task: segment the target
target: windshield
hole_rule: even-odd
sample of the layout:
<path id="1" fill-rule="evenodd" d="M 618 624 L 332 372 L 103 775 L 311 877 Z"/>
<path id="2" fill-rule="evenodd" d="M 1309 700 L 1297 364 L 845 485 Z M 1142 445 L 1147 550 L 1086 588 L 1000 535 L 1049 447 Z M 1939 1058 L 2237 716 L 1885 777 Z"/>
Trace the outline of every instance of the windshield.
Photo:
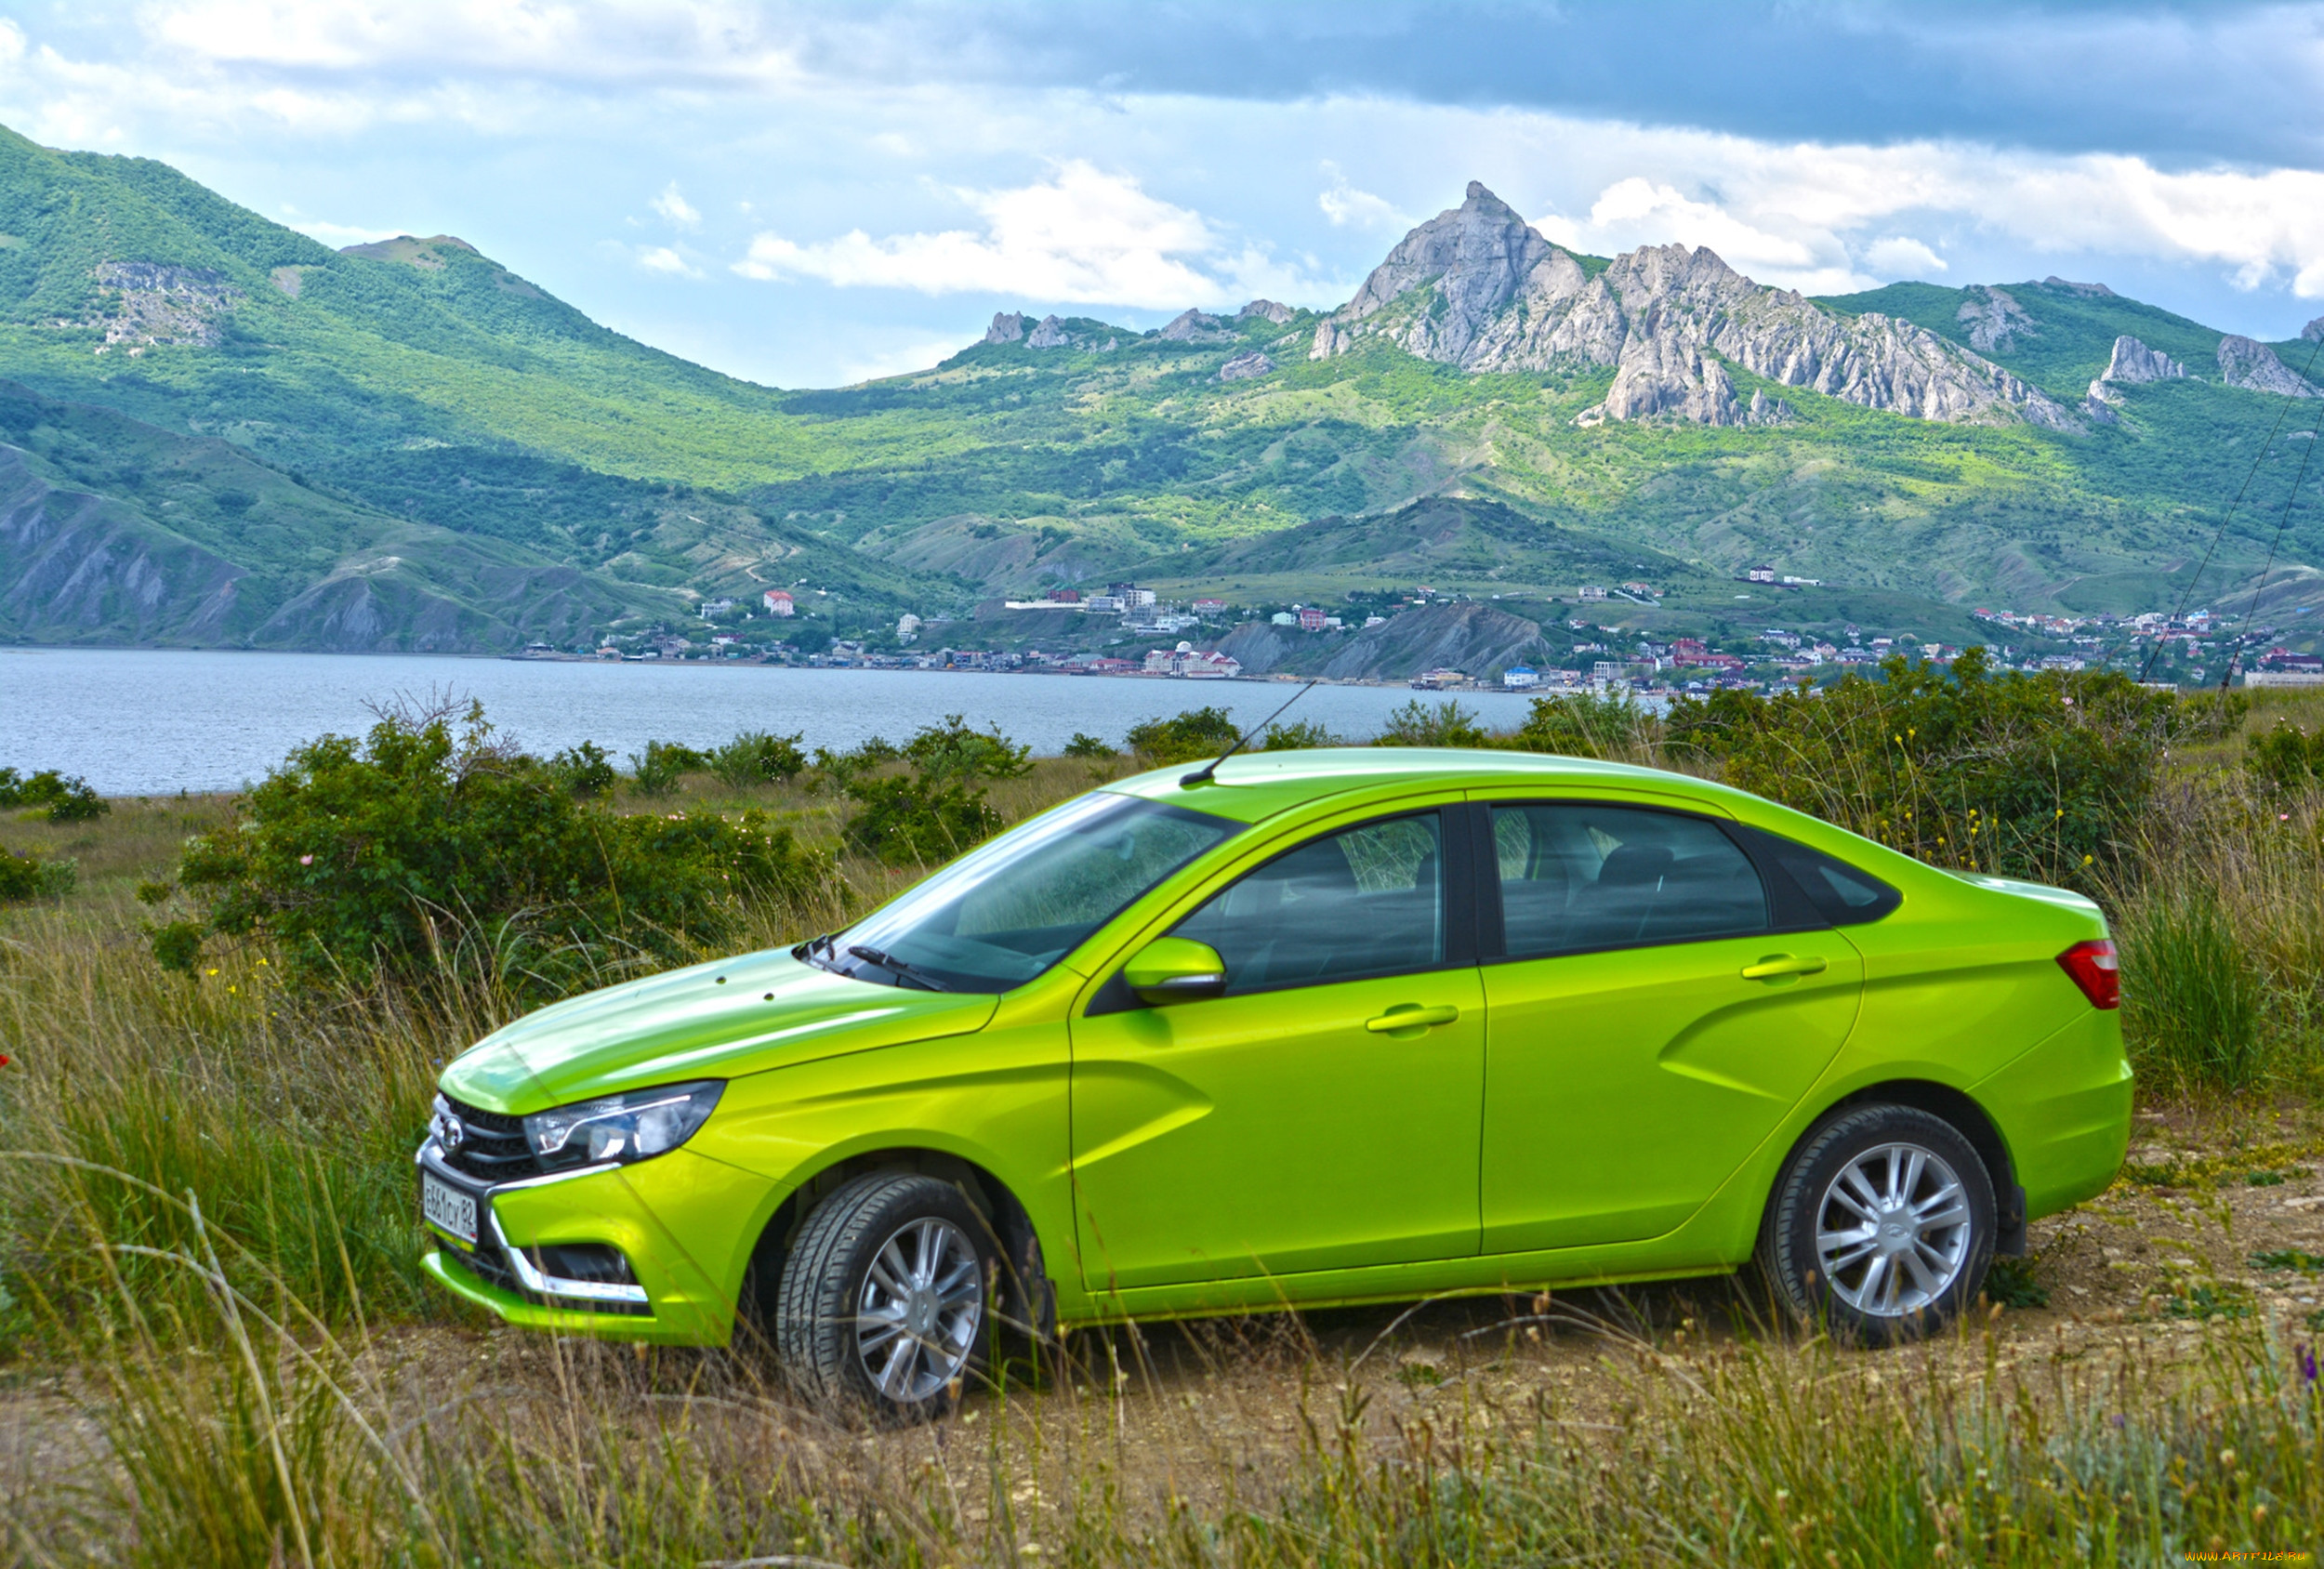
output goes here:
<path id="1" fill-rule="evenodd" d="M 1016 827 L 940 871 L 857 925 L 799 951 L 813 962 L 845 974 L 885 983 L 969 992 L 999 992 L 1031 981 L 1142 894 L 1198 855 L 1241 829 L 1241 824 L 1122 795 L 1096 792 L 1076 799 Z"/>

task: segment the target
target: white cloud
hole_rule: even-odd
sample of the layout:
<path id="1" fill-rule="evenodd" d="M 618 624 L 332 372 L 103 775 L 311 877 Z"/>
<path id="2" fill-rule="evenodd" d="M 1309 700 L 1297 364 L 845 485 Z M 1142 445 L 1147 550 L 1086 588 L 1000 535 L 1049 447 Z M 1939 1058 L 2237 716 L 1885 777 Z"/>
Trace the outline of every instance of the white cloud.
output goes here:
<path id="1" fill-rule="evenodd" d="M 672 224 L 681 229 L 692 230 L 700 228 L 701 213 L 684 199 L 677 182 L 672 180 L 663 192 L 650 201 L 653 209 Z"/>
<path id="2" fill-rule="evenodd" d="M 1680 244 L 1710 248 L 1731 265 L 1758 281 L 1814 293 L 1836 293 L 1862 287 L 1868 282 L 1849 266 L 1846 250 L 1834 233 L 1803 231 L 1799 226 L 1763 227 L 1720 204 L 1690 198 L 1670 185 L 1633 176 L 1615 182 L 1600 192 L 1586 219 L 1575 220 L 1553 215 L 1538 221 L 1537 227 L 1552 241 L 1574 249 L 1607 256 L 1646 244 Z"/>
<path id="3" fill-rule="evenodd" d="M 637 257 L 638 265 L 649 270 L 680 276 L 697 277 L 703 275 L 675 249 L 664 245 L 641 250 Z"/>
<path id="4" fill-rule="evenodd" d="M 1326 159 L 1321 166 L 1333 184 L 1318 195 L 1318 206 L 1334 227 L 1355 227 L 1365 229 L 1409 226 L 1409 220 L 1384 198 L 1351 186 L 1337 163 Z"/>
<path id="5" fill-rule="evenodd" d="M 1155 308 L 1224 303 L 1247 277 L 1264 270 L 1262 257 L 1250 251 L 1228 257 L 1202 215 L 1148 195 L 1132 177 L 1109 174 L 1077 159 L 1062 165 L 1050 179 L 1013 189 L 957 193 L 986 220 L 984 229 L 908 233 L 876 239 L 857 229 L 835 240 L 802 244 L 771 232 L 759 234 L 733 270 L 754 279 L 814 278 L 842 287 L 905 288 L 928 294 L 983 291 L 1034 300 Z"/>
<path id="6" fill-rule="evenodd" d="M 415 232 L 412 229 L 382 229 L 337 224 L 320 220 L 306 220 L 294 217 L 287 217 L 283 220 L 286 226 L 335 248 L 344 248 L 350 245 L 374 243 Z"/>
<path id="7" fill-rule="evenodd" d="M 1921 278 L 1948 270 L 1948 263 L 1926 244 L 1908 236 L 1894 235 L 1874 241 L 1863 253 L 1864 265 L 1877 275 L 1887 278 Z"/>

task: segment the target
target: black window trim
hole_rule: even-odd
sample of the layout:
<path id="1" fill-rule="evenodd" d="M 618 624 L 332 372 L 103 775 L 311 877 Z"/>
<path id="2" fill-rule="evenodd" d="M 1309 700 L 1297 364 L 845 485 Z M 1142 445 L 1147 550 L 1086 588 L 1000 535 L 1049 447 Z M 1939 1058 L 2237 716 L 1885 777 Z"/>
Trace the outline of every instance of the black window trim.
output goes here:
<path id="1" fill-rule="evenodd" d="M 1477 819 L 1470 802 L 1451 801 L 1428 806 L 1387 811 L 1302 837 L 1242 870 L 1195 904 L 1195 910 L 1278 860 L 1330 837 L 1393 821 L 1434 814 L 1440 819 L 1440 873 L 1444 886 L 1445 955 L 1438 964 L 1318 981 L 1299 981 L 1251 987 L 1224 995 L 1236 999 L 1306 988 L 1430 974 L 1475 968 L 1480 961 L 1479 926 L 1486 901 L 1478 885 L 1474 848 Z M 1144 943 L 1141 943 L 1125 952 L 1081 1012 L 1085 1018 L 1151 1009 L 1129 988 L 1125 976 L 1129 961 Z M 1191 909 L 1171 922 L 1169 930 L 1194 913 Z"/>
<path id="2" fill-rule="evenodd" d="M 1471 802 L 1472 865 L 1477 899 L 1480 966 L 1535 962 L 1758 936 L 1771 937 L 1832 929 L 1767 848 L 1757 841 L 1766 832 L 1711 814 L 1652 803 L 1601 797 L 1524 797 L 1482 798 Z M 1490 814 L 1495 809 L 1530 806 L 1591 806 L 1657 813 L 1709 824 L 1723 833 L 1740 851 L 1760 877 L 1770 923 L 1763 931 L 1723 937 L 1686 936 L 1565 949 L 1546 955 L 1512 956 L 1507 952 L 1498 852 Z"/>

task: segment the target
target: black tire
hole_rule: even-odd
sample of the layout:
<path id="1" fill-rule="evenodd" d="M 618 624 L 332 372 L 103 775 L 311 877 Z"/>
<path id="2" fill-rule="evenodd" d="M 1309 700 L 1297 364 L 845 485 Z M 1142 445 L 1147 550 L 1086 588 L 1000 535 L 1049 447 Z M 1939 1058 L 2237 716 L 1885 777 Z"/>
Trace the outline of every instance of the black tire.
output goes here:
<path id="1" fill-rule="evenodd" d="M 1921 1338 L 1944 1326 L 1981 1292 L 1998 1234 L 1991 1177 L 1969 1140 L 1945 1119 L 1917 1108 L 1884 1103 L 1855 1106 L 1838 1112 L 1803 1140 L 1784 1167 L 1769 1200 L 1757 1251 L 1758 1265 L 1782 1305 L 1804 1323 L 1828 1327 L 1835 1338 L 1864 1346 L 1885 1346 Z M 1818 1236 L 1844 1234 L 1851 1240 L 1819 1252 Z M 1944 1173 L 1960 1191 L 1952 1203 L 1944 1198 Z M 1908 1180 L 1902 1205 L 1892 1201 Z"/>
<path id="2" fill-rule="evenodd" d="M 991 1226 L 956 1184 L 922 1175 L 889 1171 L 853 1179 L 828 1194 L 812 1212 L 786 1259 L 774 1302 L 773 1340 L 782 1367 L 809 1399 L 832 1406 L 861 1408 L 880 1421 L 902 1424 L 930 1419 L 948 1409 L 962 1385 L 983 1373 L 997 1266 Z M 899 1307 L 892 1321 L 883 1310 L 907 1297 L 894 1290 L 924 1258 L 934 1258 L 926 1302 Z M 946 1307 L 956 1288 L 972 1287 L 971 1305 Z"/>

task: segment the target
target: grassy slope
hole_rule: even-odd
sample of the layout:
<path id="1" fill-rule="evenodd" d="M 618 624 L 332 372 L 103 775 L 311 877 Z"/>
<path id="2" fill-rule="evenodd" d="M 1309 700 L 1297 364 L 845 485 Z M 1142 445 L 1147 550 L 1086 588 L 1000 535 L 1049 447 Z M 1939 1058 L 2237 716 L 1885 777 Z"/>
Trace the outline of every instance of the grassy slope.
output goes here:
<path id="1" fill-rule="evenodd" d="M 928 372 L 848 389 L 788 393 L 738 382 L 620 337 L 464 246 L 404 246 L 390 257 L 338 255 L 237 207 L 156 163 L 47 152 L 0 133 L 0 364 L 45 391 L 119 408 L 164 429 L 226 438 L 267 462 L 379 510 L 499 541 L 634 583 L 726 592 L 804 577 L 881 607 L 1139 570 L 1161 574 L 1236 540 L 1323 518 L 1377 513 L 1459 485 L 1618 552 L 1655 550 L 1719 575 L 1756 561 L 1927 601 L 2123 609 L 2172 599 L 2283 406 L 2272 398 L 2192 383 L 2128 389 L 2124 423 L 2082 436 L 1923 425 L 1786 389 L 1795 424 L 1750 431 L 1571 423 L 1604 393 L 1604 374 L 1469 376 L 1380 348 L 1317 364 L 1304 358 L 1312 320 L 1250 324 L 1209 344 L 1179 344 L 1081 322 L 1121 345 L 1115 353 L 978 344 Z M 2038 326 L 1999 360 L 2062 397 L 2077 399 L 2122 330 L 2207 371 L 2218 335 L 2151 307 L 2038 284 L 2013 289 Z M 213 268 L 243 294 L 220 345 L 99 355 L 98 310 L 91 270 L 109 257 Z M 2265 466 L 2197 599 L 2210 599 L 2265 555 L 2291 476 L 2279 461 Z M 1544 534 L 1537 548 L 1520 540 L 1456 588 L 1565 582 L 1565 534 Z M 1960 291 L 1902 284 L 1830 304 L 1895 312 L 1958 337 Z M 2324 557 L 2324 519 L 2311 495 L 2291 517 L 2284 559 Z M 1250 347 L 1279 361 L 1273 376 L 1221 385 L 1217 366 Z M 1314 594 L 1351 585 L 1344 560 L 1269 587 Z"/>

